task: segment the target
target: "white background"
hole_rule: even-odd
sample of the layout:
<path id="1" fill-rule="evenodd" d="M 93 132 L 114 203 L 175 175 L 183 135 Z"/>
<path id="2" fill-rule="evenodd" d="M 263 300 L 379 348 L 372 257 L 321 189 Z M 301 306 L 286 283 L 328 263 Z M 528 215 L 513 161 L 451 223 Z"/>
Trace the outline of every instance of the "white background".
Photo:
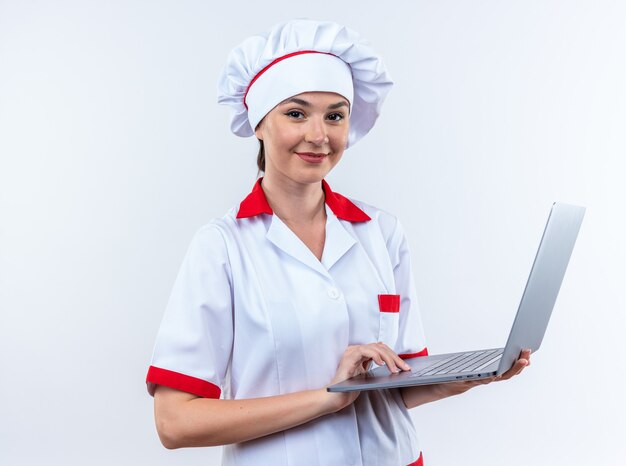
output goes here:
<path id="1" fill-rule="evenodd" d="M 430 353 L 504 345 L 552 200 L 587 205 L 587 214 L 542 348 L 522 377 L 412 410 L 428 466 L 469 465 L 619 465 L 626 459 L 624 374 L 613 374 L 624 346 L 626 263 L 625 177 L 626 129 L 626 5 L 619 1 L 315 1 L 229 2 L 175 1 L 0 1 L 0 465 L 219 465 L 220 448 L 167 451 L 158 442 L 144 379 L 157 329 L 177 270 L 193 233 L 211 218 L 222 215 L 248 193 L 255 179 L 256 141 L 236 138 L 228 130 L 228 110 L 216 105 L 216 78 L 229 50 L 246 37 L 294 16 L 336 20 L 360 32 L 383 55 L 396 84 L 372 133 L 348 151 L 328 180 L 335 190 L 392 212 L 402 220 L 410 240 Z"/>

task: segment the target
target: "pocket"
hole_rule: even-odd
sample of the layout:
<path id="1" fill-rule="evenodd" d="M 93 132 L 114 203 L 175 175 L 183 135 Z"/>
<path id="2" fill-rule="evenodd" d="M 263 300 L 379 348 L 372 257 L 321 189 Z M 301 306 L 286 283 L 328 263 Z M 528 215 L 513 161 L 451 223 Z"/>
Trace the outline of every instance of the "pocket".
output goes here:
<path id="1" fill-rule="evenodd" d="M 396 343 L 398 337 L 399 325 L 400 295 L 396 294 L 379 294 L 378 296 L 380 325 L 379 330 L 379 336 L 378 341 L 384 343 L 388 346 L 393 349 Z"/>

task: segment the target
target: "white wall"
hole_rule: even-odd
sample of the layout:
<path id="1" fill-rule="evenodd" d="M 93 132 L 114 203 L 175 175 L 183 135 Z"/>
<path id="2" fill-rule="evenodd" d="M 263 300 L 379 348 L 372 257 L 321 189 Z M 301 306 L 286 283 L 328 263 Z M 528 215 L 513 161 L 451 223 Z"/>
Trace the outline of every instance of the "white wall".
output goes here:
<path id="1" fill-rule="evenodd" d="M 158 442 L 152 419 L 152 400 L 145 392 L 144 379 L 155 336 L 174 277 L 193 232 L 212 217 L 221 215 L 250 191 L 255 177 L 256 142 L 232 137 L 227 128 L 227 110 L 215 104 L 215 82 L 229 50 L 247 36 L 293 16 L 330 19 L 347 24 L 367 37 L 385 58 L 396 84 L 372 133 L 349 151 L 329 180 L 336 190 L 398 214 L 411 240 L 418 289 L 431 353 L 504 344 L 552 200 L 587 205 L 588 211 L 543 346 L 524 375 L 508 383 L 495 384 L 413 411 L 428 465 L 623 465 L 626 449 L 620 433 L 625 431 L 624 375 L 610 375 L 615 365 L 608 360 L 623 348 L 626 272 L 624 159 L 626 145 L 626 5 L 619 1 L 369 1 L 278 1 L 243 4 L 194 1 L 0 1 L 0 465 L 218 465 L 220 448 L 167 451 Z"/>

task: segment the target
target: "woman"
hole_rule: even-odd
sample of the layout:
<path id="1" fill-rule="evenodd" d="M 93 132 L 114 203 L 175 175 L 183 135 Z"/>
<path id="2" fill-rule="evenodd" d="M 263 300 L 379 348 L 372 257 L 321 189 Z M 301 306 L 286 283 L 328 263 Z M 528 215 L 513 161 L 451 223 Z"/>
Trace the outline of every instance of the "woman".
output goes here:
<path id="1" fill-rule="evenodd" d="M 147 379 L 149 391 L 154 395 L 157 428 L 163 444 L 169 448 L 225 444 L 224 465 L 422 465 L 422 457 L 407 409 L 462 392 L 491 380 L 342 394 L 326 392 L 325 387 L 363 372 L 374 362 L 394 372 L 410 369 L 403 359 L 427 354 L 418 313 L 406 239 L 398 221 L 388 213 L 333 192 L 324 179 L 340 160 L 344 150 L 370 130 L 392 83 L 379 57 L 352 31 L 333 23 L 301 20 L 278 24 L 267 35 L 252 37 L 231 52 L 220 82 L 220 102 L 233 106 L 232 131 L 241 136 L 255 135 L 261 143 L 258 164 L 264 174 L 241 204 L 199 230 L 192 241 L 174 287 L 159 333 Z M 529 352 L 523 352 L 515 366 L 501 377 L 506 379 L 520 372 L 529 362 Z"/>

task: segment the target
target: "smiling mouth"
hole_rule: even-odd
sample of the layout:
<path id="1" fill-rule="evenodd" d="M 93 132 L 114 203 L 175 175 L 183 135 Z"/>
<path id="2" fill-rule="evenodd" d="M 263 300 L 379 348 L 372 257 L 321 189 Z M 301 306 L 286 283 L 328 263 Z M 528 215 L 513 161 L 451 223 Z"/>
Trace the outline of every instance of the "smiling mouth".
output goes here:
<path id="1" fill-rule="evenodd" d="M 296 154 L 303 156 L 312 157 L 316 157 L 321 158 L 327 156 L 327 154 L 323 153 L 310 153 L 308 152 L 304 153 L 300 153 L 296 152 Z"/>
<path id="2" fill-rule="evenodd" d="M 328 154 L 322 153 L 308 153 L 310 152 L 302 153 L 296 152 L 295 154 L 302 160 L 307 163 L 315 165 L 322 164 Z"/>

